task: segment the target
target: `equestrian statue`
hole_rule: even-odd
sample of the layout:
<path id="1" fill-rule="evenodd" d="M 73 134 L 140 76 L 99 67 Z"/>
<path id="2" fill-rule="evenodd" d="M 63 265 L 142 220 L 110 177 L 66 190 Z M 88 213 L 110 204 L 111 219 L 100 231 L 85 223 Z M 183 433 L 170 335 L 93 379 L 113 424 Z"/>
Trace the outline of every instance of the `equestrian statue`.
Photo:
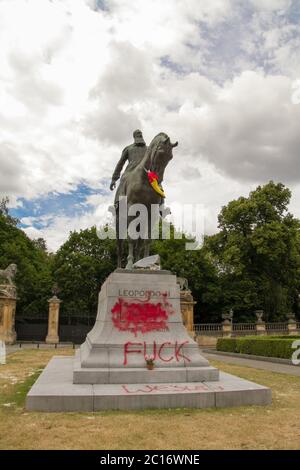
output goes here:
<path id="1" fill-rule="evenodd" d="M 122 259 L 126 238 L 128 242 L 128 252 L 126 269 L 132 269 L 135 262 L 149 256 L 152 230 L 162 213 L 162 209 L 165 196 L 162 186 L 165 168 L 173 157 L 172 149 L 179 143 L 171 143 L 169 136 L 162 132 L 156 135 L 147 148 L 141 130 L 136 130 L 133 134 L 134 140 L 133 144 L 125 148 L 113 174 L 110 189 L 114 189 L 119 178 L 123 167 L 128 159 L 128 164 L 121 178 L 116 193 L 114 202 L 118 256 L 118 267 L 122 269 Z M 132 236 L 130 227 L 137 219 L 135 208 L 139 207 L 142 204 L 144 218 L 140 218 L 138 223 L 139 235 Z M 153 207 L 159 207 L 158 211 L 153 210 Z"/>

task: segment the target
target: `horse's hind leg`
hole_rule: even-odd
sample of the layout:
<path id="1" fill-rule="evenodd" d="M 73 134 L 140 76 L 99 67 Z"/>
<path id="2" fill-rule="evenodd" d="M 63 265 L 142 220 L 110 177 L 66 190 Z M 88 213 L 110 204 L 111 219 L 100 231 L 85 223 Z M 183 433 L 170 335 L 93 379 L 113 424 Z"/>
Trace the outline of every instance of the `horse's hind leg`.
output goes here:
<path id="1" fill-rule="evenodd" d="M 122 260 L 124 244 L 123 235 L 120 231 L 120 217 L 122 217 L 122 214 L 120 214 L 119 206 L 119 202 L 115 202 L 114 206 L 115 210 L 115 224 L 117 243 L 117 264 L 118 268 L 122 268 Z"/>
<path id="2" fill-rule="evenodd" d="M 123 240 L 117 240 L 117 246 L 118 258 L 117 262 L 118 264 L 118 268 L 122 268 L 122 263 L 123 247 Z"/>
<path id="3" fill-rule="evenodd" d="M 143 240 L 139 239 L 135 242 L 134 258 L 134 262 L 136 262 L 142 258 L 143 246 Z"/>

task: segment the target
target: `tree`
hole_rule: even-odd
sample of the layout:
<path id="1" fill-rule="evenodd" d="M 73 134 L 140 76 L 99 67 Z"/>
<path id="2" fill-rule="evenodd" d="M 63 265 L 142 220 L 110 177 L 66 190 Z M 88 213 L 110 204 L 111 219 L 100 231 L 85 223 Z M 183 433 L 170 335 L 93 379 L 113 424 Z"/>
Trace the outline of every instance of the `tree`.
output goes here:
<path id="1" fill-rule="evenodd" d="M 32 239 L 34 246 L 44 252 L 47 252 L 47 245 L 45 240 L 41 237 L 38 238 L 33 240 Z"/>
<path id="2" fill-rule="evenodd" d="M 10 216 L 5 211 L 0 214 L 0 266 L 4 268 L 11 263 L 17 264 L 18 268 L 16 279 L 16 284 L 18 289 L 17 316 L 28 315 L 33 316 L 40 315 L 48 315 L 48 305 L 47 301 L 51 292 L 52 280 L 50 264 L 50 260 L 46 253 L 37 248 L 34 244 L 21 229 L 17 228 L 11 220 Z"/>
<path id="3" fill-rule="evenodd" d="M 95 228 L 70 233 L 68 241 L 58 250 L 54 257 L 53 275 L 61 290 L 60 297 L 63 301 L 62 306 L 62 315 L 73 316 L 79 315 L 83 316 L 96 315 L 99 289 L 106 278 L 116 267 L 116 241 L 108 239 L 104 240 L 99 239 Z M 218 309 L 216 309 L 216 300 L 218 296 L 218 287 L 216 283 L 216 271 L 206 254 L 201 251 L 185 251 L 185 245 L 187 238 L 183 235 L 182 239 L 174 239 L 174 227 L 171 227 L 171 240 L 157 240 L 152 242 L 151 249 L 152 253 L 160 253 L 163 268 L 168 269 L 180 276 L 187 277 L 197 303 L 197 310 L 200 314 L 201 321 L 211 318 L 218 319 Z"/>
<path id="4" fill-rule="evenodd" d="M 76 232 L 71 232 L 69 238 L 60 248 L 54 257 L 53 272 L 54 278 L 60 289 L 60 297 L 63 301 L 62 306 L 62 315 L 84 316 L 96 315 L 97 309 L 98 295 L 102 284 L 106 278 L 116 267 L 116 244 L 115 240 L 106 239 L 102 240 L 97 237 L 96 227 Z"/>
<path id="5" fill-rule="evenodd" d="M 18 219 L 13 217 L 9 214 L 9 210 L 8 206 L 9 202 L 9 198 L 7 196 L 3 198 L 2 198 L 0 202 L 0 216 L 1 214 L 4 218 L 5 217 L 7 223 L 8 223 L 11 225 L 16 226 L 19 222 L 19 220 Z"/>
<path id="6" fill-rule="evenodd" d="M 236 317 L 242 319 L 249 319 L 252 312 L 256 309 L 264 308 L 268 320 L 283 319 L 286 313 L 292 309 L 297 308 L 298 295 L 300 284 L 300 249 L 299 236 L 300 222 L 287 211 L 291 195 L 290 190 L 280 183 L 276 184 L 272 181 L 264 186 L 260 186 L 246 198 L 242 197 L 230 203 L 222 209 L 218 219 L 220 232 L 206 239 L 206 247 L 211 253 L 219 273 L 219 278 L 223 294 L 222 304 L 224 308 L 234 307 L 236 313 Z"/>
<path id="7" fill-rule="evenodd" d="M 220 286 L 218 284 L 218 280 L 217 271 L 211 259 L 210 253 L 206 250 L 202 249 L 196 250 L 186 250 L 186 242 L 191 242 L 191 239 L 184 234 L 177 233 L 173 225 L 170 226 L 170 239 L 156 240 L 152 242 L 151 249 L 151 253 L 159 253 L 163 269 L 167 269 L 181 277 L 186 277 L 196 302 L 195 309 L 195 322 L 212 321 L 216 321 L 220 320 L 220 314 L 219 301 L 221 294 Z"/>

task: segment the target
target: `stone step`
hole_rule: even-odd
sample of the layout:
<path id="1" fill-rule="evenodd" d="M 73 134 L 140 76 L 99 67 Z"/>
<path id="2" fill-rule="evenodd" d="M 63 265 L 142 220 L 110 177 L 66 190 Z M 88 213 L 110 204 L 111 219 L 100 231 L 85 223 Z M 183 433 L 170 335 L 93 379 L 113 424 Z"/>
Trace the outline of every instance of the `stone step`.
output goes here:
<path id="1" fill-rule="evenodd" d="M 73 371 L 73 384 L 115 384 L 130 383 L 134 384 L 139 383 L 159 383 L 170 382 L 174 383 L 181 382 L 190 382 L 217 381 L 219 377 L 219 370 L 211 366 L 205 367 L 189 367 L 171 368 L 154 368 L 153 370 L 149 370 L 146 368 L 116 368 L 112 369 L 88 368 L 81 368 L 79 363 L 75 364 Z"/>
<path id="2" fill-rule="evenodd" d="M 68 412 L 83 411 L 90 412 L 104 410 L 135 410 L 151 408 L 157 409 L 168 408 L 201 408 L 224 407 L 254 405 L 267 405 L 271 403 L 271 389 L 240 378 L 221 372 L 219 380 L 215 381 L 172 383 L 110 384 L 93 385 L 89 384 L 73 384 L 73 357 L 65 357 L 59 356 L 51 359 L 47 366 L 31 389 L 27 396 L 26 403 L 26 410 L 52 412 Z"/>

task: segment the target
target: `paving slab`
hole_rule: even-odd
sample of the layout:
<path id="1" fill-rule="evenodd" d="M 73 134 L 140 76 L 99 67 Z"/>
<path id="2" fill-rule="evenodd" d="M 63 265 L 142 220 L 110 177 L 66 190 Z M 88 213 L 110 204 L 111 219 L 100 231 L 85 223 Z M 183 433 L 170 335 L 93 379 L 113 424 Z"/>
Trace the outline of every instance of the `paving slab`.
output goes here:
<path id="1" fill-rule="evenodd" d="M 27 395 L 26 408 L 32 411 L 59 412 L 78 411 L 125 410 L 175 408 L 204 408 L 238 406 L 255 405 L 267 405 L 271 403 L 271 390 L 265 387 L 229 374 L 220 372 L 220 377 L 218 381 L 191 382 L 174 383 L 106 384 L 91 385 L 83 384 L 73 384 L 73 357 L 65 357 L 59 356 L 52 359 Z"/>
<path id="2" fill-rule="evenodd" d="M 93 389 L 92 385 L 86 384 L 79 385 L 73 384 L 73 357 L 56 356 L 51 359 L 46 367 L 27 395 L 26 402 L 26 408 L 29 410 L 54 412 L 55 411 L 93 411 Z"/>

